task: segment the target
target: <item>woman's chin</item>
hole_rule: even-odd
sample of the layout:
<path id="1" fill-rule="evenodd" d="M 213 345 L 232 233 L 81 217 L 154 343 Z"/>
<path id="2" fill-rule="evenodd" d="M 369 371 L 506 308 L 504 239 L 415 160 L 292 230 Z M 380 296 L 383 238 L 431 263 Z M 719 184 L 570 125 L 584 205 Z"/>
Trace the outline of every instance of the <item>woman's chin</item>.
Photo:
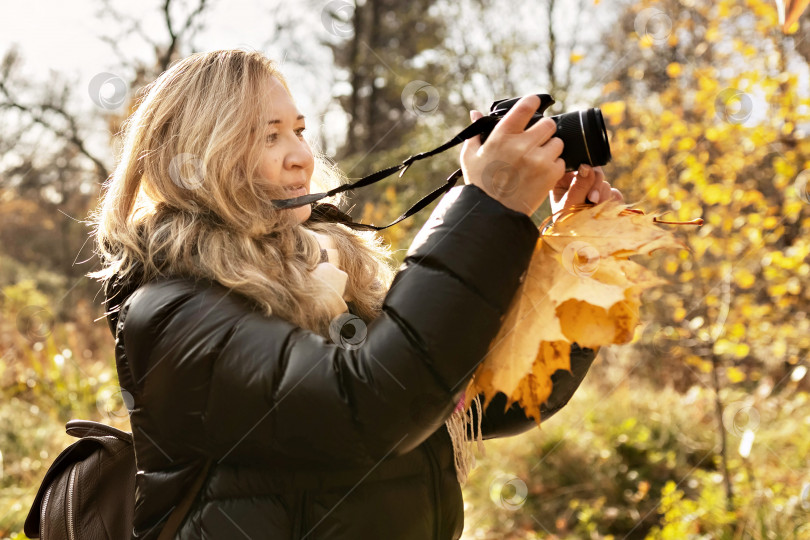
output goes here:
<path id="1" fill-rule="evenodd" d="M 296 220 L 299 224 L 305 222 L 310 218 L 311 212 L 311 206 L 312 205 L 309 204 L 297 207 L 291 210 L 295 214 Z"/>

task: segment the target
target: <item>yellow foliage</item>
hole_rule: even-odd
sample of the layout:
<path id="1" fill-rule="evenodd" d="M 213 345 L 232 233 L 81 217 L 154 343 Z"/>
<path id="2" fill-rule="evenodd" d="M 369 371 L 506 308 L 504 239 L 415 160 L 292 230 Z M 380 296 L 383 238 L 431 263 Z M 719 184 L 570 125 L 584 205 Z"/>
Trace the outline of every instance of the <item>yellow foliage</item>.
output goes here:
<path id="1" fill-rule="evenodd" d="M 734 324 L 729 326 L 726 331 L 729 336 L 736 339 L 743 338 L 746 334 L 746 330 L 745 326 L 739 323 Z"/>
<path id="2" fill-rule="evenodd" d="M 779 219 L 773 216 L 769 216 L 764 219 L 762 223 L 762 228 L 766 230 L 774 229 L 779 223 Z"/>
<path id="3" fill-rule="evenodd" d="M 614 125 L 618 125 L 623 121 L 626 108 L 625 102 L 621 101 L 615 101 L 613 102 L 607 102 L 600 105 L 600 109 L 604 117 L 605 117 L 609 124 Z"/>
<path id="4" fill-rule="evenodd" d="M 679 269 L 679 265 L 677 261 L 669 260 L 666 263 L 664 270 L 669 274 L 673 274 L 677 273 Z"/>
<path id="5" fill-rule="evenodd" d="M 738 286 L 744 289 L 750 289 L 756 282 L 756 278 L 751 272 L 746 269 L 738 269 L 735 273 L 734 279 Z"/>
<path id="6" fill-rule="evenodd" d="M 748 356 L 750 352 L 750 346 L 744 343 L 737 343 L 733 350 L 733 354 L 738 358 L 744 358 Z"/>
<path id="7" fill-rule="evenodd" d="M 682 70 L 682 65 L 676 62 L 672 62 L 667 66 L 666 70 L 668 77 L 674 78 L 681 74 Z"/>
<path id="8" fill-rule="evenodd" d="M 702 193 L 702 199 L 708 204 L 715 204 L 728 205 L 731 199 L 731 194 L 729 190 L 722 185 L 714 183 L 707 186 Z"/>
<path id="9" fill-rule="evenodd" d="M 746 374 L 739 369 L 735 367 L 730 367 L 726 369 L 726 376 L 728 380 L 732 383 L 738 383 L 744 381 L 746 378 Z"/>
<path id="10" fill-rule="evenodd" d="M 810 139 L 802 133 L 810 123 L 810 92 L 806 87 L 806 70 L 794 47 L 785 47 L 784 37 L 774 27 L 776 12 L 774 0 L 703 0 L 668 4 L 670 21 L 672 42 L 630 39 L 624 51 L 633 60 L 620 69 L 621 76 L 604 84 L 602 110 L 610 129 L 613 161 L 604 168 L 610 182 L 624 191 L 626 201 L 643 202 L 673 220 L 705 219 L 707 224 L 698 230 L 679 229 L 688 248 L 677 253 L 656 253 L 647 263 L 652 274 L 669 278 L 671 282 L 649 294 L 656 299 L 644 305 L 644 318 L 672 330 L 672 338 L 714 340 L 711 331 L 723 330 L 715 349 L 727 360 L 746 358 L 745 373 L 752 379 L 767 372 L 763 365 L 792 357 L 805 358 L 810 351 L 810 285 L 810 185 L 799 174 L 810 167 Z M 566 304 L 560 315 L 576 319 L 571 313 L 588 313 L 591 321 L 609 317 L 609 307 L 598 306 L 581 297 Z M 672 362 L 689 362 L 697 370 L 711 371 L 711 364 L 682 343 L 668 349 Z M 576 323 L 548 344 L 569 340 L 582 331 L 602 341 L 616 331 L 609 325 L 592 328 Z M 666 10 L 662 3 L 645 0 L 630 8 L 637 14 L 650 7 Z M 741 374 L 731 369 L 729 380 L 740 380 Z M 590 257 L 578 257 L 580 265 L 587 265 Z M 693 328 L 690 321 L 702 321 Z"/>
<path id="11" fill-rule="evenodd" d="M 602 89 L 602 94 L 605 95 L 621 90 L 621 84 L 617 81 L 611 81 L 604 85 Z"/>

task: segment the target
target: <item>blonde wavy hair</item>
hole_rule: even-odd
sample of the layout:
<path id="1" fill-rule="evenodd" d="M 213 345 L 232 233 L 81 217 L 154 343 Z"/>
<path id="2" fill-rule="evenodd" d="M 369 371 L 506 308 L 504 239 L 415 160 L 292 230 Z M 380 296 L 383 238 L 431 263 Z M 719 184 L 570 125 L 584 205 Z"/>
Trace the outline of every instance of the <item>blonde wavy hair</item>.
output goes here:
<path id="1" fill-rule="evenodd" d="M 351 296 L 352 311 L 367 323 L 377 316 L 393 276 L 391 252 L 376 233 L 355 231 L 341 224 L 309 221 L 297 224 L 292 211 L 274 209 L 271 200 L 286 198 L 284 191 L 259 177 L 258 168 L 267 120 L 267 99 L 260 99 L 273 77 L 290 91 L 276 64 L 260 53 L 234 49 L 195 54 L 176 63 L 145 88 L 136 109 L 124 125 L 122 153 L 115 171 L 105 183 L 102 198 L 90 218 L 102 269 L 87 275 L 95 279 L 145 282 L 159 277 L 184 276 L 214 280 L 254 301 L 263 314 L 272 314 L 328 337 L 331 317 L 323 282 L 314 278 L 312 271 L 320 261 L 320 245 L 305 228 L 331 236 L 338 251 L 343 270 L 348 274 L 346 293 Z M 341 173 L 317 151 L 311 191 L 325 191 L 345 180 Z"/>

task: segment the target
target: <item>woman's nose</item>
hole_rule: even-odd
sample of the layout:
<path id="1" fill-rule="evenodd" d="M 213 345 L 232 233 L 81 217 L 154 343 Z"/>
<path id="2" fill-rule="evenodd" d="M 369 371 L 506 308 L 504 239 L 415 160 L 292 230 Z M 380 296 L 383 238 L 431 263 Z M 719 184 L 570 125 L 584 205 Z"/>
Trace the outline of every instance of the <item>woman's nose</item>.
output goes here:
<path id="1" fill-rule="evenodd" d="M 304 140 L 297 140 L 287 154 L 285 159 L 287 168 L 309 168 L 314 162 L 314 156 L 308 143 Z"/>

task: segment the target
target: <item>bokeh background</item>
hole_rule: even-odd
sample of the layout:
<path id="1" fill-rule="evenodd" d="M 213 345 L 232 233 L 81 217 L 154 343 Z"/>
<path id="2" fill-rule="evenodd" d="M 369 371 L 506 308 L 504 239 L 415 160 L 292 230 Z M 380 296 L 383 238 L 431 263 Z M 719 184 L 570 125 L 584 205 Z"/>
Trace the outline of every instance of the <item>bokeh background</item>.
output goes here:
<path id="1" fill-rule="evenodd" d="M 566 408 L 538 429 L 517 437 L 488 442 L 465 489 L 466 539 L 695 538 L 810 539 L 810 411 L 807 370 L 810 348 L 810 140 L 810 14 L 786 21 L 798 3 L 769 0 L 448 0 L 282 1 L 165 0 L 130 3 L 119 0 L 52 2 L 3 4 L 0 20 L 0 538 L 22 538 L 22 524 L 44 472 L 70 439 L 63 431 L 68 418 L 89 418 L 130 430 L 114 366 L 113 341 L 102 315 L 100 286 L 84 276 L 98 267 L 86 219 L 115 163 L 119 130 L 143 87 L 176 60 L 193 52 L 238 47 L 262 50 L 281 63 L 307 121 L 310 140 L 355 179 L 445 141 L 467 124 L 469 109 L 487 110 L 491 100 L 531 93 L 551 93 L 556 100 L 552 114 L 599 105 L 606 117 L 613 155 L 605 174 L 637 208 L 675 220 L 704 219 L 704 226 L 669 226 L 688 248 L 637 259 L 668 282 L 644 294 L 641 323 L 631 344 L 603 348 L 585 382 Z M 388 223 L 458 167 L 455 150 L 413 166 L 403 178 L 388 180 L 349 197 L 346 207 L 355 218 L 378 224 Z M 400 259 L 431 209 L 382 233 Z M 548 213 L 547 206 L 535 215 L 538 225 Z"/>

